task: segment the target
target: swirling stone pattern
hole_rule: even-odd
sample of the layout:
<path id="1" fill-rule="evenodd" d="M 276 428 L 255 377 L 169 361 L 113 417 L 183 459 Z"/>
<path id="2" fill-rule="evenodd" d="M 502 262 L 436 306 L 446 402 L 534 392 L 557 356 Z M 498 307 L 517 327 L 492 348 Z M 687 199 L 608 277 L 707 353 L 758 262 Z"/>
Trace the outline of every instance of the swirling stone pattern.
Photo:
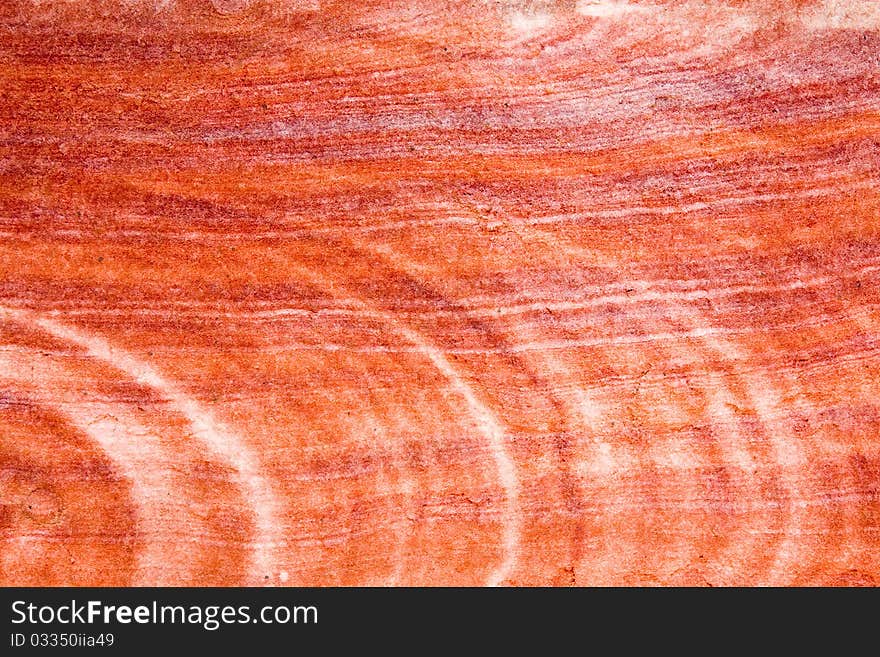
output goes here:
<path id="1" fill-rule="evenodd" d="M 852 0 L 710 1 L 256 0 L 9 1 L 0 14 L 0 584 L 607 585 L 877 585 L 880 572 L 880 3 Z"/>

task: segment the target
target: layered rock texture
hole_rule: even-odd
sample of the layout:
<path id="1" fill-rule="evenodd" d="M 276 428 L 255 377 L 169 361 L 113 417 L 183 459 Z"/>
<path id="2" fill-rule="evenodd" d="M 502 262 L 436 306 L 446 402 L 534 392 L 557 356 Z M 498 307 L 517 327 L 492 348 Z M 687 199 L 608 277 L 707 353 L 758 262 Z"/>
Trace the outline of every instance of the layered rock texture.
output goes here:
<path id="1" fill-rule="evenodd" d="M 877 585 L 880 574 L 880 3 L 864 1 L 489 1 L 7 0 L 0 13 L 0 585 L 182 585 Z"/>

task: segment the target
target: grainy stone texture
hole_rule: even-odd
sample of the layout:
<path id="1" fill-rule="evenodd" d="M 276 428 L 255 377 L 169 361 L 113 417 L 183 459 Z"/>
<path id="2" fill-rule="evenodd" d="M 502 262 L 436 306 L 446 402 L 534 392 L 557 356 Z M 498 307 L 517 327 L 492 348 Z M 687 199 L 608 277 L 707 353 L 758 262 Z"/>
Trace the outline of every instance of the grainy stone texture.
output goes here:
<path id="1" fill-rule="evenodd" d="M 343 584 L 453 584 L 876 585 L 880 573 L 880 3 L 863 1 L 329 1 L 167 0 L 152 2 L 7 0 L 0 10 L 0 584 Z"/>

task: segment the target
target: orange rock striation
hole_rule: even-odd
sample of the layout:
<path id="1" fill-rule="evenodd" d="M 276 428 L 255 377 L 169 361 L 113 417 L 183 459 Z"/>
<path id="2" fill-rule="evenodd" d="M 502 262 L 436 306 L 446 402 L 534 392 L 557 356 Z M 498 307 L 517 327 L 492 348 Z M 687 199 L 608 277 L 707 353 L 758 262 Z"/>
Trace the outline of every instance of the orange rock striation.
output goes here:
<path id="1" fill-rule="evenodd" d="M 852 1 L 407 1 L 191 0 L 52 2 L 9 0 L 0 14 L 0 584 L 609 585 L 877 585 L 880 574 L 880 3 Z"/>

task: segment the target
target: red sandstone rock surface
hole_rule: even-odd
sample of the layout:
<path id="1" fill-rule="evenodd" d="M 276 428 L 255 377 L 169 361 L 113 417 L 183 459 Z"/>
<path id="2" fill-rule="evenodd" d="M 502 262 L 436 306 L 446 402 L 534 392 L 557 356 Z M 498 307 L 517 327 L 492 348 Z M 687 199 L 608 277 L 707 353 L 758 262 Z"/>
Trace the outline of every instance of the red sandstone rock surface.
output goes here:
<path id="1" fill-rule="evenodd" d="M 852 1 L 625 2 L 189 0 L 58 2 L 11 0 L 0 6 L 0 583 L 7 585 L 248 584 L 552 584 L 875 585 L 880 570 L 880 3 Z"/>

